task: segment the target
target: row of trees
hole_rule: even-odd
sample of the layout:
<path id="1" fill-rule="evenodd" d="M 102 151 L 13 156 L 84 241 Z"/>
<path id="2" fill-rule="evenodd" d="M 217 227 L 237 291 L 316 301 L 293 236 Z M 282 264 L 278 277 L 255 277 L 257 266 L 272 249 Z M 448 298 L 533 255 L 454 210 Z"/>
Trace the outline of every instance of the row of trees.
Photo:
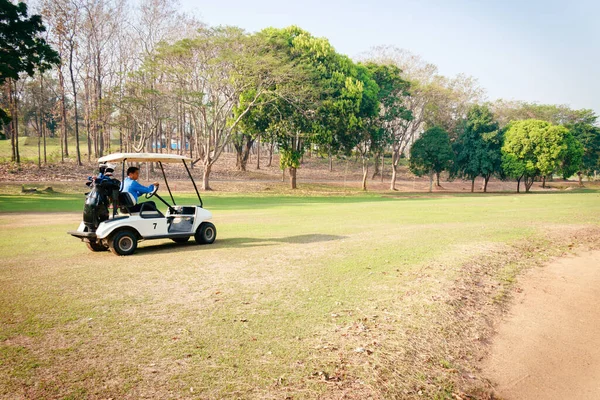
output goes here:
<path id="1" fill-rule="evenodd" d="M 600 129 L 595 125 L 597 118 L 592 112 L 579 112 L 564 120 L 565 125 L 557 125 L 547 121 L 536 119 L 513 120 L 503 128 L 488 106 L 475 105 L 470 109 L 455 138 L 438 125 L 427 130 L 413 145 L 410 152 L 410 170 L 418 176 L 429 175 L 431 192 L 435 174 L 439 185 L 439 176 L 442 171 L 448 171 L 450 178 L 470 179 L 473 193 L 476 178 L 483 177 L 483 192 L 487 191 L 488 181 L 493 175 L 500 179 L 516 179 L 518 193 L 522 180 L 527 193 L 536 179 L 541 180 L 544 188 L 547 177 L 558 175 L 566 179 L 577 173 L 581 185 L 583 175 L 591 176 L 596 173 L 599 165 L 600 147 Z"/>
<path id="2" fill-rule="evenodd" d="M 74 159 L 81 165 L 80 135 L 86 139 L 88 161 L 114 149 L 115 138 L 120 151 L 178 152 L 190 155 L 203 171 L 203 189 L 209 189 L 210 170 L 231 144 L 237 153 L 238 169 L 245 170 L 250 149 L 258 140 L 279 151 L 281 168 L 289 171 L 291 187 L 296 188 L 296 173 L 305 150 L 330 158 L 354 155 L 362 160 L 364 190 L 371 165 L 378 175 L 379 160 L 387 153 L 392 155 L 392 177 L 389 189 L 395 189 L 400 158 L 412 147 L 414 153 L 424 141 L 415 142 L 423 132 L 445 132 L 451 145 L 452 175 L 470 179 L 482 175 L 486 181 L 500 170 L 497 161 L 482 162 L 477 158 L 506 143 L 505 127 L 510 121 L 535 118 L 558 124 L 585 123 L 586 134 L 594 136 L 595 115 L 588 110 L 575 111 L 565 107 L 498 101 L 485 109 L 472 107 L 484 102 L 484 93 L 475 79 L 462 75 L 450 79 L 440 74 L 435 66 L 406 51 L 390 47 L 375 48 L 356 61 L 336 52 L 327 39 L 317 38 L 297 27 L 279 29 L 269 28 L 251 35 L 236 27 L 210 27 L 176 12 L 177 3 L 166 0 L 141 0 L 136 8 L 123 0 L 40 0 L 36 5 L 50 29 L 37 31 L 38 39 L 51 44 L 58 56 L 39 63 L 39 68 L 9 77 L 0 101 L 13 119 L 3 129 L 12 142 L 14 161 L 19 162 L 18 131 L 20 125 L 28 136 L 37 136 L 41 147 L 48 135 L 60 137 L 62 159 L 71 156 L 68 138 L 75 138 Z M 488 127 L 490 108 L 497 117 Z M 445 164 L 434 169 L 438 172 L 451 168 Z M 413 168 L 416 173 L 431 173 L 419 168 Z M 436 153 L 429 143 L 424 150 Z M 40 150 L 40 163 L 47 158 Z M 0 0 L 10 10 L 8 0 Z"/>

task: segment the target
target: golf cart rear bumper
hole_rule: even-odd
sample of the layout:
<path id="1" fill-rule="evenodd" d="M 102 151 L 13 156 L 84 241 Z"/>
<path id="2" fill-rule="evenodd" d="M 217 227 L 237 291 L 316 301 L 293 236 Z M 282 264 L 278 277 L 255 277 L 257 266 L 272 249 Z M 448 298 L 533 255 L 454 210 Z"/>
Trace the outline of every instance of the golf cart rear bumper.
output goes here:
<path id="1" fill-rule="evenodd" d="M 98 238 L 95 232 L 88 232 L 72 231 L 68 231 L 67 233 L 75 237 L 79 238 L 83 240 L 85 239 L 94 241 Z"/>

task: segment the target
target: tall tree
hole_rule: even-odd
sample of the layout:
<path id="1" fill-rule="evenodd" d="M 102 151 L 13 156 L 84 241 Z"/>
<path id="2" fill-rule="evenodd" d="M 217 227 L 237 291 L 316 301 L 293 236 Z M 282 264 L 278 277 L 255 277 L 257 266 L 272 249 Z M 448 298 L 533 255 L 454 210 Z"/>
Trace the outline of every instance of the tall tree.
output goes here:
<path id="1" fill-rule="evenodd" d="M 454 166 L 454 175 L 466 179 L 471 180 L 471 192 L 474 192 L 474 187 L 475 179 L 481 175 L 484 179 L 483 191 L 486 192 L 489 180 L 492 175 L 501 173 L 501 159 L 502 135 L 498 124 L 493 115 L 488 107 L 484 106 L 475 105 L 469 111 L 461 134 L 453 145 L 456 156 Z"/>
<path id="2" fill-rule="evenodd" d="M 588 177 L 588 179 L 600 169 L 600 128 L 589 123 L 581 122 L 576 124 L 568 126 L 573 135 L 581 144 L 584 150 L 580 164 L 576 172 L 579 178 L 579 182 L 580 186 L 583 186 L 583 181 L 582 179 L 584 175 Z"/>
<path id="3" fill-rule="evenodd" d="M 489 104 L 498 120 L 502 128 L 507 125 L 512 121 L 532 119 L 545 121 L 557 125 L 571 125 L 581 123 L 593 124 L 597 118 L 594 112 L 588 109 L 575 110 L 566 105 L 542 104 L 519 101 L 514 101 L 498 100 Z"/>
<path id="4" fill-rule="evenodd" d="M 314 144 L 333 153 L 341 152 L 348 153 L 357 143 L 355 135 L 349 135 L 348 131 L 356 133 L 360 126 L 361 105 L 365 84 L 360 78 L 359 68 L 347 57 L 338 54 L 326 39 L 316 38 L 297 27 L 292 26 L 284 29 L 267 28 L 258 34 L 268 43 L 268 47 L 279 54 L 293 67 L 295 78 L 277 86 L 273 92 L 274 100 L 263 110 L 269 119 L 268 132 L 275 137 L 280 151 L 280 168 L 289 170 L 291 188 L 296 189 L 296 176 L 303 153 L 308 145 Z"/>
<path id="5" fill-rule="evenodd" d="M 76 53 L 78 46 L 78 36 L 80 28 L 81 8 L 80 2 L 73 0 L 42 0 L 42 12 L 49 25 L 51 42 L 58 48 L 61 56 L 61 64 L 58 69 L 61 97 L 61 124 L 64 155 L 68 156 L 67 113 L 67 105 L 64 73 L 63 69 L 67 69 L 70 81 L 70 89 L 73 102 L 73 123 L 75 130 L 76 162 L 81 166 L 81 152 L 79 144 L 79 108 L 77 92 L 76 73 Z"/>
<path id="6" fill-rule="evenodd" d="M 392 177 L 389 190 L 395 190 L 395 184 L 397 177 L 397 167 L 402 154 L 415 142 L 426 128 L 439 125 L 448 131 L 455 139 L 457 135 L 456 128 L 460 126 L 461 122 L 466 116 L 467 111 L 471 105 L 483 101 L 485 94 L 474 78 L 463 75 L 459 75 L 453 78 L 448 78 L 440 75 L 437 67 L 409 51 L 393 47 L 385 46 L 374 48 L 362 58 L 381 64 L 395 65 L 401 69 L 403 78 L 410 82 L 409 96 L 403 96 L 404 105 L 411 114 L 411 118 L 397 120 L 393 130 L 392 151 Z"/>
<path id="7" fill-rule="evenodd" d="M 525 120 L 512 122 L 506 131 L 502 152 L 503 169 L 508 176 L 517 179 L 518 183 L 517 192 L 519 191 L 520 182 L 523 178 L 528 193 L 534 181 L 537 177 L 543 178 L 555 172 L 570 168 L 570 162 L 576 162 L 582 152 L 581 146 L 574 140 L 570 131 L 563 126 L 555 125 L 545 121 L 535 120 Z"/>
<path id="8" fill-rule="evenodd" d="M 21 2 L 14 4 L 8 0 L 0 0 L 0 52 L 2 56 L 2 62 L 0 62 L 0 86 L 4 85 L 6 89 L 10 103 L 10 109 L 13 120 L 11 121 L 9 115 L 4 109 L 0 108 L 0 122 L 9 128 L 13 152 L 12 157 L 13 161 L 20 162 L 18 142 L 18 125 L 17 102 L 15 92 L 16 82 L 23 72 L 32 77 L 36 70 L 44 71 L 59 63 L 59 55 L 48 44 L 41 34 L 45 29 L 40 15 L 28 16 L 28 9 L 26 4 Z"/>
<path id="9" fill-rule="evenodd" d="M 409 168 L 415 175 L 420 176 L 428 175 L 430 179 L 429 191 L 432 192 L 434 174 L 437 174 L 439 180 L 439 174 L 445 170 L 450 170 L 453 159 L 453 153 L 448 133 L 442 127 L 433 127 L 425 131 L 420 138 L 416 140 L 410 150 L 410 155 Z"/>
<path id="10" fill-rule="evenodd" d="M 382 154 L 386 146 L 395 142 L 395 133 L 400 125 L 412 119 L 412 114 L 405 106 L 405 98 L 408 94 L 409 83 L 401 78 L 401 70 L 394 65 L 389 64 L 385 65 L 369 62 L 364 65 L 377 86 L 377 91 L 373 88 L 365 90 L 361 106 L 363 110 L 364 129 L 357 146 L 363 161 L 363 175 L 362 188 L 366 191 L 366 181 L 368 169 L 368 158 L 373 157 L 377 161 Z M 378 97 L 371 99 L 367 96 L 372 96 L 375 92 Z M 397 170 L 393 162 L 393 174 Z M 376 109 L 375 99 L 379 103 Z M 370 88 L 366 84 L 364 88 Z"/>
<path id="11" fill-rule="evenodd" d="M 190 123 L 194 131 L 198 154 L 196 162 L 201 162 L 203 167 L 203 190 L 210 190 L 209 179 L 213 165 L 219 158 L 234 133 L 238 131 L 239 124 L 246 114 L 258 105 L 274 101 L 276 88 L 292 78 L 294 74 L 286 60 L 264 46 L 264 41 L 256 35 L 251 36 L 236 27 L 201 28 L 195 37 L 177 42 L 171 46 L 165 46 L 161 48 L 156 58 L 160 70 L 164 75 L 165 82 L 171 83 L 168 92 L 169 97 L 185 104 L 190 116 Z"/>

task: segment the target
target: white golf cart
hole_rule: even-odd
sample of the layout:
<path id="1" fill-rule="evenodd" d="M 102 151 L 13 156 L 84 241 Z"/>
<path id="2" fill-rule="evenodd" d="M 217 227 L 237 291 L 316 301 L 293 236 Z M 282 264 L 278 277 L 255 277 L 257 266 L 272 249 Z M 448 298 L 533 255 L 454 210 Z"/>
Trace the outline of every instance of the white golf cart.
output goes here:
<path id="1" fill-rule="evenodd" d="M 87 193 L 82 222 L 77 230 L 67 232 L 73 236 L 79 238 L 94 252 L 109 250 L 115 254 L 124 256 L 134 254 L 139 241 L 168 238 L 177 243 L 185 243 L 193 236 L 197 244 L 212 244 L 216 237 L 216 227 L 208 221 L 212 218 L 212 214 L 203 208 L 203 203 L 186 161 L 190 161 L 190 158 L 178 155 L 145 153 L 117 153 L 99 158 L 99 164 L 122 162 L 122 180 L 125 179 L 126 162 L 154 162 L 159 164 L 172 204 L 170 204 L 157 194 L 158 187 L 151 193 L 144 195 L 147 199 L 155 197 L 167 206 L 166 216 L 151 203 L 142 202 L 136 206 L 131 195 L 126 192 L 120 192 L 121 182 L 111 178 L 95 179 L 90 182 L 91 191 Z M 162 164 L 182 162 L 198 196 L 199 205 L 177 205 L 174 199 Z M 109 211 L 112 204 L 112 213 Z"/>

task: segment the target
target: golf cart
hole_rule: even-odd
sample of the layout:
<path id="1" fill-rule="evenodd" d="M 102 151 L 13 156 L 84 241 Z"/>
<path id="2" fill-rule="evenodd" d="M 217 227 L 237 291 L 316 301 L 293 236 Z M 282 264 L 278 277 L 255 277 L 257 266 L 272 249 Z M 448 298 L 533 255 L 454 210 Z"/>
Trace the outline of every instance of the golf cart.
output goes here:
<path id="1" fill-rule="evenodd" d="M 151 193 L 145 194 L 146 200 L 155 197 L 167 206 L 166 216 L 151 203 L 140 202 L 137 208 L 133 196 L 129 193 L 120 191 L 121 182 L 109 176 L 104 176 L 89 180 L 91 191 L 87 193 L 83 215 L 83 220 L 76 231 L 68 231 L 69 234 L 82 240 L 90 250 L 95 252 L 109 250 L 117 255 L 130 255 L 134 253 L 140 240 L 144 240 L 168 238 L 177 243 L 186 243 L 193 235 L 197 244 L 212 244 L 216 237 L 216 227 L 208 221 L 212 218 L 212 214 L 203 208 L 203 203 L 186 161 L 192 160 L 181 155 L 142 153 L 118 153 L 102 157 L 98 161 L 102 164 L 122 162 L 122 182 L 125 178 L 126 162 L 154 162 L 159 164 L 172 204 L 170 204 L 157 194 L 158 187 Z M 171 192 L 162 163 L 177 163 L 182 161 L 198 197 L 199 205 L 177 205 Z"/>

